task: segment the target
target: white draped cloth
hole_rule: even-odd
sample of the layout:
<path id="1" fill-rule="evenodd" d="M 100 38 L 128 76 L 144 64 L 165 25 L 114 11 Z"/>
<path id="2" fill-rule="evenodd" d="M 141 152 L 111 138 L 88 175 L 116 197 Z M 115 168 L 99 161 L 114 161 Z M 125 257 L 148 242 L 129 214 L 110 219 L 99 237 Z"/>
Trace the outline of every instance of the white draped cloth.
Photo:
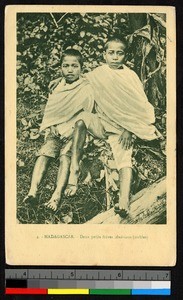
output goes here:
<path id="1" fill-rule="evenodd" d="M 85 75 L 93 87 L 95 96 L 95 100 L 97 104 L 97 111 L 100 118 L 106 118 L 119 127 L 122 127 L 133 133 L 140 138 L 146 140 L 152 140 L 157 138 L 156 127 L 152 124 L 155 122 L 154 109 L 152 105 L 149 102 L 143 89 L 143 85 L 135 72 L 128 68 L 127 66 L 123 65 L 123 69 L 112 69 L 107 65 L 105 64 L 86 74 Z"/>
<path id="2" fill-rule="evenodd" d="M 94 100 L 93 91 L 90 84 L 86 79 L 82 78 L 70 84 L 66 84 L 64 77 L 54 91 L 49 97 L 46 105 L 44 114 L 40 130 L 41 131 L 53 125 L 57 125 L 62 124 L 69 121 L 81 111 L 83 110 L 88 112 L 92 111 L 94 104 Z"/>

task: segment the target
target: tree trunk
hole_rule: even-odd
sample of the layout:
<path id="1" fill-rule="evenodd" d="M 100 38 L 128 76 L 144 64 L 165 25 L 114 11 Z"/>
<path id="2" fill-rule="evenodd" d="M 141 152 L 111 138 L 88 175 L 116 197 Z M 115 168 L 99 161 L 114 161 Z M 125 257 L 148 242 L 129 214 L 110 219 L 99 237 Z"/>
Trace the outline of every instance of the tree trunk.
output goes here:
<path id="1" fill-rule="evenodd" d="M 131 198 L 130 207 L 130 213 L 128 217 L 123 220 L 119 215 L 114 213 L 114 209 L 112 208 L 105 212 L 101 213 L 86 223 L 95 224 L 166 224 L 166 196 L 165 198 L 166 190 L 166 180 L 167 179 L 163 178 L 146 188 L 140 191 Z"/>

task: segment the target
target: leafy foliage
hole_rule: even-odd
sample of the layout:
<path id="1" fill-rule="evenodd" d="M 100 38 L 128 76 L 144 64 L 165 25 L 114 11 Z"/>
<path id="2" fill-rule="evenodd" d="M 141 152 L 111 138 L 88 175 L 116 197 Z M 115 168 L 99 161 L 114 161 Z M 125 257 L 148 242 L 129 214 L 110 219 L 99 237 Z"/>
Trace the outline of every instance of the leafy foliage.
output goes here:
<path id="1" fill-rule="evenodd" d="M 53 214 L 44 209 L 43 203 L 49 199 L 54 189 L 58 165 L 57 161 L 53 163 L 43 183 L 44 189 L 40 188 L 40 207 L 35 211 L 24 206 L 20 203 L 28 190 L 35 158 L 35 153 L 43 141 L 44 136 L 39 133 L 39 126 L 41 122 L 49 90 L 49 82 L 61 76 L 60 65 L 60 58 L 64 50 L 71 47 L 81 51 L 84 58 L 84 65 L 83 72 L 88 72 L 103 63 L 103 46 L 109 36 L 115 33 L 125 36 L 129 44 L 128 52 L 125 63 L 139 75 L 149 100 L 155 108 L 156 118 L 156 126 L 166 138 L 166 38 L 165 15 L 161 14 L 95 13 L 71 13 L 33 13 L 22 13 L 17 15 L 17 139 L 17 188 L 18 210 L 17 215 L 20 222 L 25 223 L 57 223 L 62 222 L 83 223 L 101 211 L 106 209 L 106 197 L 109 192 L 112 206 L 118 199 L 118 175 L 115 169 L 111 167 L 112 155 L 111 150 L 104 145 L 99 145 L 97 140 L 89 139 L 81 167 L 82 171 L 78 192 L 72 199 L 64 198 L 60 212 Z M 133 193 L 152 183 L 165 174 L 165 157 L 161 152 L 158 145 L 137 140 L 134 146 L 133 160 L 134 168 L 134 181 L 132 189 Z M 109 184 L 106 191 L 106 176 Z"/>

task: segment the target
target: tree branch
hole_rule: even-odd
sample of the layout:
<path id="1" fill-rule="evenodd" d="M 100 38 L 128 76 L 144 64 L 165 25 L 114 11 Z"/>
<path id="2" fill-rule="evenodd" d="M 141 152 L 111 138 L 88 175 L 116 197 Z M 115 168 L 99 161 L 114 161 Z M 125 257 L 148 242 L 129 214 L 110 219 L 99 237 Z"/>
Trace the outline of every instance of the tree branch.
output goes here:
<path id="1" fill-rule="evenodd" d="M 65 13 L 57 22 L 57 24 L 61 22 L 61 20 L 69 13 Z"/>
<path id="2" fill-rule="evenodd" d="M 153 75 L 160 70 L 161 66 L 161 62 L 159 62 L 159 64 L 157 68 L 152 72 L 148 74 L 148 76 L 143 82 L 145 85 L 146 83 L 152 76 Z"/>
<path id="3" fill-rule="evenodd" d="M 55 18 L 51 12 L 50 14 L 54 23 L 57 28 L 59 28 L 59 27 Z"/>

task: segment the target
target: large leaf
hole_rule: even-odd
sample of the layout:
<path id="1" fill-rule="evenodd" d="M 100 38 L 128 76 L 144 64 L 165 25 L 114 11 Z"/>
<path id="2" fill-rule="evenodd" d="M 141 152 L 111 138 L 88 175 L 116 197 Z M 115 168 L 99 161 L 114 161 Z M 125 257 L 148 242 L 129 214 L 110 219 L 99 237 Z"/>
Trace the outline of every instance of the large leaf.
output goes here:
<path id="1" fill-rule="evenodd" d="M 160 17 L 162 16 L 155 14 L 152 13 L 148 14 L 152 17 L 153 17 L 154 20 L 164 28 L 166 28 L 166 23 L 163 18 L 164 17 Z"/>
<path id="2" fill-rule="evenodd" d="M 144 37 L 150 41 L 151 39 L 150 29 L 151 31 L 150 26 L 151 25 L 147 25 L 142 28 L 137 30 L 133 33 L 133 36 L 140 36 Z"/>

